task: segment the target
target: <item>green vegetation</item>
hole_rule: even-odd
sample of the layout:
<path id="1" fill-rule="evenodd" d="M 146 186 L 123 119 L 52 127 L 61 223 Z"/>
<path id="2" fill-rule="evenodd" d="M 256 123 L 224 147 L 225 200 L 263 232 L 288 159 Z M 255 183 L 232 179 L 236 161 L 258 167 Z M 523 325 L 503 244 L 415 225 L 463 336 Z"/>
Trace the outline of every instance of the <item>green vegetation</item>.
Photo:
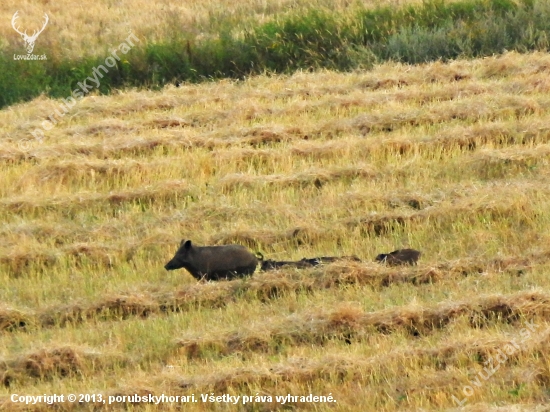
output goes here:
<path id="1" fill-rule="evenodd" d="M 369 10 L 355 6 L 345 11 L 335 12 L 311 10 L 277 17 L 266 23 L 249 24 L 246 28 L 232 26 L 232 21 L 217 24 L 218 32 L 199 38 L 193 33 L 178 29 L 176 24 L 171 38 L 157 42 L 144 39 L 125 56 L 126 60 L 110 70 L 101 81 L 99 91 L 104 94 L 115 88 L 130 86 L 160 87 L 170 82 L 195 81 L 225 77 L 238 78 L 261 73 L 286 73 L 301 69 L 326 68 L 340 70 L 372 67 L 373 63 L 389 60 L 410 63 L 487 56 L 509 50 L 524 52 L 531 50 L 545 50 L 549 47 L 550 25 L 550 4 L 544 1 L 530 0 L 469 0 L 457 2 L 429 1 L 419 5 L 410 5 L 399 8 L 384 6 Z M 12 54 L 20 53 L 20 49 L 5 50 L 0 59 L 0 107 L 30 99 L 44 92 L 51 97 L 66 97 L 87 77 L 92 75 L 92 68 L 102 65 L 110 50 L 101 55 L 85 56 L 77 60 L 67 60 L 54 50 L 47 61 L 14 61 Z"/>

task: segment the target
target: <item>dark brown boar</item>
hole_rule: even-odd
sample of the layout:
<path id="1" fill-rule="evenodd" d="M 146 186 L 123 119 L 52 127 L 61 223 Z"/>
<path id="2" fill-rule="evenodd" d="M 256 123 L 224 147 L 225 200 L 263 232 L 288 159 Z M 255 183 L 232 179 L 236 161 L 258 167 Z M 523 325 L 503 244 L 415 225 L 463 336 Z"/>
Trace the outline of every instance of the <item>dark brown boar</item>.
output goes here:
<path id="1" fill-rule="evenodd" d="M 331 263 L 333 262 L 345 260 L 360 261 L 360 259 L 355 256 L 330 257 L 322 256 L 324 257 L 308 258 L 304 258 L 298 261 L 283 261 L 263 260 L 261 264 L 261 270 L 264 271 L 278 269 L 284 267 L 294 267 L 300 269 L 317 266 L 323 264 Z"/>
<path id="2" fill-rule="evenodd" d="M 305 268 L 314 266 L 315 265 L 310 263 L 302 260 L 300 261 L 283 261 L 265 260 L 261 262 L 261 270 L 264 271 L 273 270 L 285 267 Z"/>
<path id="3" fill-rule="evenodd" d="M 185 268 L 198 280 L 203 279 L 208 280 L 231 279 L 251 275 L 255 270 L 259 260 L 249 251 L 244 246 L 238 245 L 210 246 L 201 247 L 193 245 L 190 240 L 182 240 L 179 248 L 174 257 L 165 266 L 165 270 L 173 270 L 181 268 Z"/>
<path id="4" fill-rule="evenodd" d="M 382 263 L 385 263 L 390 266 L 409 265 L 416 265 L 419 258 L 422 252 L 412 249 L 399 249 L 401 250 L 396 250 L 388 254 L 380 254 L 376 257 L 375 261 Z"/>
<path id="5" fill-rule="evenodd" d="M 359 262 L 362 261 L 356 256 L 343 256 L 339 257 L 327 256 L 324 256 L 320 257 L 312 258 L 306 259 L 308 258 L 303 258 L 300 262 L 311 264 L 313 266 L 317 266 L 317 265 L 330 263 L 347 260 Z"/>

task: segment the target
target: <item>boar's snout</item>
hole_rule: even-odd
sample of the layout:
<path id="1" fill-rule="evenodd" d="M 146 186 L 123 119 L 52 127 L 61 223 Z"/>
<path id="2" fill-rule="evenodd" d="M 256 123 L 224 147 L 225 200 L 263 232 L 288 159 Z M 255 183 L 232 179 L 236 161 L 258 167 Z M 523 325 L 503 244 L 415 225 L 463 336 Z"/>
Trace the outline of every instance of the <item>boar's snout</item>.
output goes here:
<path id="1" fill-rule="evenodd" d="M 183 266 L 178 265 L 174 260 L 170 260 L 164 267 L 167 271 L 178 269 L 182 267 Z"/>

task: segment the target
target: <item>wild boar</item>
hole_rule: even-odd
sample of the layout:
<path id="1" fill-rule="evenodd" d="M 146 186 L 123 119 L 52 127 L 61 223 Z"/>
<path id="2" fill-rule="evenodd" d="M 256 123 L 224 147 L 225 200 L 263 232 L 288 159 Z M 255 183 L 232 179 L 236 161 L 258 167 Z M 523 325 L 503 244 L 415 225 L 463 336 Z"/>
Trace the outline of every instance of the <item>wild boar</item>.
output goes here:
<path id="1" fill-rule="evenodd" d="M 304 258 L 299 262 L 308 263 L 314 266 L 335 262 L 347 260 L 359 262 L 362 261 L 356 256 L 343 256 L 339 257 L 325 256 L 321 256 L 323 257 L 309 258 L 311 259 Z"/>
<path id="2" fill-rule="evenodd" d="M 355 256 L 331 257 L 324 257 L 308 258 L 304 258 L 298 261 L 284 261 L 262 260 L 261 266 L 261 270 L 264 271 L 278 269 L 284 267 L 294 267 L 300 269 L 317 266 L 323 264 L 344 260 L 360 261 L 360 259 Z"/>
<path id="3" fill-rule="evenodd" d="M 416 265 L 419 258 L 422 252 L 412 249 L 402 249 L 400 250 L 396 250 L 388 254 L 380 254 L 376 257 L 375 261 L 382 263 L 385 263 L 390 266 L 407 265 Z"/>
<path id="4" fill-rule="evenodd" d="M 305 268 L 315 266 L 314 264 L 300 260 L 302 261 L 282 261 L 266 260 L 261 261 L 261 270 L 264 271 L 279 269 L 279 268 L 286 267 Z"/>
<path id="5" fill-rule="evenodd" d="M 193 277 L 199 280 L 203 279 L 208 280 L 231 279 L 238 277 L 242 277 L 253 274 L 258 264 L 258 259 L 242 245 L 206 246 L 202 247 L 193 245 L 191 240 L 182 240 L 179 248 L 174 257 L 165 266 L 165 270 L 173 270 L 181 268 L 187 269 Z"/>

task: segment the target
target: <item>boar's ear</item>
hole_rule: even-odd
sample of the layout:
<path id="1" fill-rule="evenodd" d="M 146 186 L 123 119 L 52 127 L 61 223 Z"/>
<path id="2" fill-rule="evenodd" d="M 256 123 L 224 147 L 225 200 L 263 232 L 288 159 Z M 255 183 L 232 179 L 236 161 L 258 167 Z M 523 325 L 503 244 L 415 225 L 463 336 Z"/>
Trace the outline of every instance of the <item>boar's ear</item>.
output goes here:
<path id="1" fill-rule="evenodd" d="M 184 247 L 187 251 L 188 250 L 191 248 L 191 240 L 187 240 L 184 245 Z"/>

